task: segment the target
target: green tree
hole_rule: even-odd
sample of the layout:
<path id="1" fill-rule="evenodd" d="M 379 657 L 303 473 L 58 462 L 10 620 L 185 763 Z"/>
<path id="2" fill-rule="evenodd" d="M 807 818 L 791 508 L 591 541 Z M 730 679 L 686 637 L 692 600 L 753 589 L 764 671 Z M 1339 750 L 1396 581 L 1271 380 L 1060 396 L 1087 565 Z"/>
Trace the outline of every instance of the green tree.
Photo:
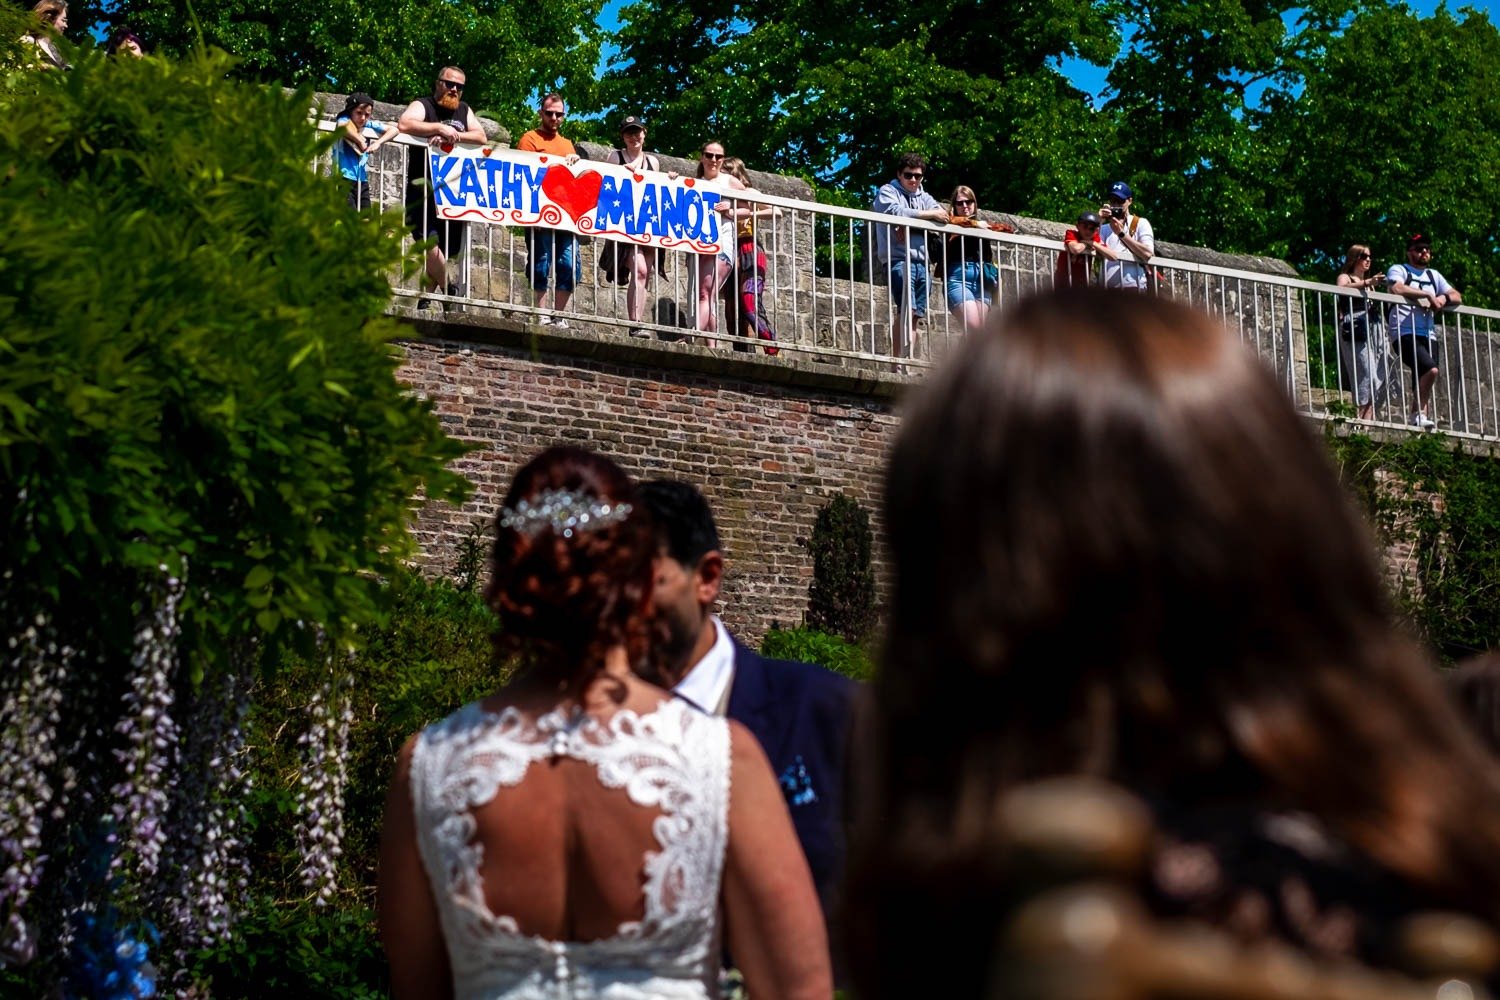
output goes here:
<path id="1" fill-rule="evenodd" d="M 234 72 L 242 78 L 344 92 L 363 90 L 382 100 L 400 104 L 429 94 L 438 69 L 452 63 L 466 70 L 468 103 L 491 113 L 514 131 L 534 120 L 535 95 L 561 87 L 571 102 L 585 108 L 594 105 L 594 70 L 600 59 L 602 34 L 597 22 L 605 0 L 558 0 L 544 4 L 521 5 L 485 0 L 432 4 L 406 0 L 282 0 L 250 5 L 240 0 L 197 0 L 189 10 L 174 0 L 89 0 L 74 23 L 131 24 L 155 51 L 181 57 L 202 41 L 225 49 L 241 60 Z"/>
<path id="2" fill-rule="evenodd" d="M 460 499 L 467 485 L 445 466 L 465 449 L 444 434 L 431 408 L 396 380 L 398 324 L 384 315 L 401 252 L 397 227 L 347 208 L 343 185 L 310 168 L 330 143 L 307 124 L 309 93 L 229 80 L 230 58 L 199 52 L 182 63 L 80 52 L 73 71 L 18 75 L 0 103 L 8 128 L 0 136 L 0 214 L 8 221 L 0 256 L 0 648 L 6 649 L 0 697 L 0 952 L 23 954 L 26 935 L 52 949 L 68 907 L 91 894 L 100 922 L 148 916 L 166 931 L 204 933 L 222 910 L 229 819 L 242 800 L 229 758 L 251 678 L 271 672 L 279 647 L 318 648 L 325 680 L 339 688 L 343 649 L 380 616 L 381 580 L 398 572 L 415 546 L 408 532 L 415 496 Z M 102 850 L 120 855 L 120 880 L 67 881 Z"/>
<path id="3" fill-rule="evenodd" d="M 868 515 L 859 503 L 848 495 L 838 494 L 820 508 L 808 544 L 814 565 L 806 621 L 810 629 L 839 636 L 856 645 L 869 636 L 875 621 L 875 584 L 871 561 L 872 537 Z"/>
<path id="4" fill-rule="evenodd" d="M 1058 56 L 1075 55 L 1105 63 L 1119 42 L 1104 5 L 1087 0 L 1053 0 L 1033 5 L 925 0 L 894 6 L 858 0 L 755 0 L 733 7 L 638 0 L 623 8 L 619 55 L 606 78 L 603 98 L 613 107 L 641 111 L 653 125 L 652 142 L 666 151 L 686 153 L 713 136 L 757 167 L 805 174 L 858 193 L 890 178 L 894 153 L 919 148 L 934 162 L 933 190 L 964 182 L 976 188 L 986 207 L 1044 212 L 1062 204 L 1075 209 L 1081 192 L 1094 183 L 1103 137 L 1085 97 L 1055 68 Z"/>
<path id="5" fill-rule="evenodd" d="M 1350 242 L 1369 243 L 1384 263 L 1403 261 L 1404 237 L 1416 231 L 1433 236 L 1436 247 L 1435 263 L 1473 305 L 1500 303 L 1500 31 L 1482 14 L 1468 9 L 1456 17 L 1443 8 L 1425 19 L 1398 7 L 1362 15 L 1327 46 L 1299 97 L 1279 106 L 1266 128 L 1273 142 L 1286 149 L 1288 190 L 1296 206 L 1278 237 L 1296 267 L 1329 274 Z"/>
<path id="6" fill-rule="evenodd" d="M 1287 149 L 1262 128 L 1268 114 L 1302 86 L 1345 16 L 1364 0 L 1164 0 L 1125 0 L 1123 12 L 1129 42 L 1107 77 L 1113 95 L 1106 106 L 1120 117 L 1109 172 L 1131 180 L 1143 213 L 1150 216 L 1160 238 L 1228 250 L 1278 253 L 1276 241 L 1296 219 L 1298 203 L 1284 170 Z"/>

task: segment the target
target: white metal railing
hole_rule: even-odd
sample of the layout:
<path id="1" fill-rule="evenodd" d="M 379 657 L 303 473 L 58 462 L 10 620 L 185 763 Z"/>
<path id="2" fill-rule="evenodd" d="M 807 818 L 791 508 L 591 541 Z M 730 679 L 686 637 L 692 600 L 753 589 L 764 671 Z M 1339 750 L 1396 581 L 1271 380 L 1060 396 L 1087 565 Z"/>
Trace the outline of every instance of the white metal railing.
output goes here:
<path id="1" fill-rule="evenodd" d="M 984 289 L 996 306 L 1034 289 L 1051 287 L 1061 244 L 1050 238 L 898 221 L 890 216 L 750 192 L 735 199 L 738 207 L 759 211 L 753 247 L 765 256 L 763 273 L 753 252 L 742 267 L 738 252 L 721 272 L 691 252 L 661 252 L 644 288 L 637 278 L 640 316 L 631 316 L 629 287 L 605 280 L 597 263 L 620 244 L 601 238 L 581 242 L 574 295 L 562 317 L 572 326 L 755 353 L 772 346 L 784 355 L 848 367 L 919 372 L 939 358 L 965 334 L 962 309 L 947 296 L 947 276 L 954 266 L 992 262 L 994 282 Z M 1358 293 L 1301 279 L 1158 257 L 1151 262 L 1157 291 L 1189 302 L 1219 317 L 1274 368 L 1299 409 L 1310 415 L 1406 426 L 1415 404 L 1412 374 L 1388 340 L 1382 313 L 1401 298 L 1374 292 L 1366 356 L 1376 374 L 1365 412 L 1352 396 L 1355 377 L 1366 370 L 1352 343 L 1340 337 L 1338 304 L 1368 301 Z M 418 270 L 395 281 L 397 306 L 463 310 L 542 321 L 554 318 L 553 309 L 537 307 L 528 274 L 527 244 L 520 228 L 471 223 L 449 273 L 456 295 L 422 291 Z M 1434 351 L 1440 371 L 1429 411 L 1444 432 L 1500 440 L 1500 402 L 1496 396 L 1496 352 L 1500 312 L 1463 307 L 1436 317 Z M 908 245 L 930 247 L 928 306 L 925 319 L 913 327 L 892 304 L 891 266 L 876 259 L 876 226 L 908 234 Z M 377 210 L 403 210 L 407 156 L 423 156 L 426 146 L 403 136 L 371 157 L 370 191 Z M 775 333 L 774 345 L 757 335 L 757 316 Z M 943 258 L 948 236 L 961 236 L 955 257 Z M 716 294 L 711 275 L 728 275 Z"/>

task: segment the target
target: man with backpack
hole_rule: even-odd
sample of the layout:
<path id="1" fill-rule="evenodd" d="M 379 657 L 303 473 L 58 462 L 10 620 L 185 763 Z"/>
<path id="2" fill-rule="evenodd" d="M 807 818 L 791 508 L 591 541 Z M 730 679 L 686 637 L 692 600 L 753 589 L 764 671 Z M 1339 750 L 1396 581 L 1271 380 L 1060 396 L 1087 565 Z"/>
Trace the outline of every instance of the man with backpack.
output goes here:
<path id="1" fill-rule="evenodd" d="M 1436 425 L 1428 413 L 1432 388 L 1440 371 L 1432 355 L 1435 311 L 1461 304 L 1462 297 L 1430 263 L 1432 254 L 1430 238 L 1422 234 L 1415 234 L 1407 241 L 1407 264 L 1393 264 L 1387 272 L 1387 290 L 1408 300 L 1392 306 L 1387 322 L 1389 338 L 1397 343 L 1402 361 L 1413 373 L 1416 395 L 1409 423 L 1424 430 L 1433 430 Z"/>
<path id="2" fill-rule="evenodd" d="M 1134 194 L 1127 182 L 1117 181 L 1109 187 L 1107 203 L 1097 213 L 1103 222 L 1104 247 L 1113 252 L 1113 258 L 1103 261 L 1103 285 L 1108 288 L 1122 288 L 1143 291 L 1149 291 L 1150 273 L 1145 265 L 1154 254 L 1154 235 L 1149 220 L 1130 212 Z"/>

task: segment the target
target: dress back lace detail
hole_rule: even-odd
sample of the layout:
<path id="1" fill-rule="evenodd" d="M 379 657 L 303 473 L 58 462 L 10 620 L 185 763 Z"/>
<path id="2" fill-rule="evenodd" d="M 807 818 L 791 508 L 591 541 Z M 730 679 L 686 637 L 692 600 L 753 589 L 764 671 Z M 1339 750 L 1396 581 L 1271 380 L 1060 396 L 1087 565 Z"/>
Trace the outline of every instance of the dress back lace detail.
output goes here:
<path id="1" fill-rule="evenodd" d="M 606 722 L 556 709 L 531 722 L 513 707 L 494 714 L 473 703 L 423 731 L 412 752 L 411 783 L 420 852 L 437 902 L 458 997 L 521 1000 L 568 998 L 700 1000 L 713 995 L 719 967 L 718 902 L 727 838 L 730 745 L 727 722 L 672 699 L 646 715 L 622 709 Z M 652 826 L 660 850 L 645 853 L 644 918 L 623 923 L 611 937 L 587 942 L 563 942 L 521 934 L 514 918 L 489 911 L 480 874 L 483 849 L 475 840 L 474 809 L 490 801 L 500 788 L 519 785 L 532 763 L 563 755 L 592 765 L 605 788 L 624 788 L 633 804 L 661 811 Z"/>

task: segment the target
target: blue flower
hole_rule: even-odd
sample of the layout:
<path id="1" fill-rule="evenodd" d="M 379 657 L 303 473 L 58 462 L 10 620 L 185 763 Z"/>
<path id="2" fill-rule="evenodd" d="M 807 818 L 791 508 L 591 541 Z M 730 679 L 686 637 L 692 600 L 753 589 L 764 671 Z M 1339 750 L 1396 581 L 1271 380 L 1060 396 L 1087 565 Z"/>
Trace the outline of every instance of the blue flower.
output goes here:
<path id="1" fill-rule="evenodd" d="M 777 778 L 791 806 L 804 806 L 818 801 L 818 797 L 802 756 L 798 754 Z"/>

